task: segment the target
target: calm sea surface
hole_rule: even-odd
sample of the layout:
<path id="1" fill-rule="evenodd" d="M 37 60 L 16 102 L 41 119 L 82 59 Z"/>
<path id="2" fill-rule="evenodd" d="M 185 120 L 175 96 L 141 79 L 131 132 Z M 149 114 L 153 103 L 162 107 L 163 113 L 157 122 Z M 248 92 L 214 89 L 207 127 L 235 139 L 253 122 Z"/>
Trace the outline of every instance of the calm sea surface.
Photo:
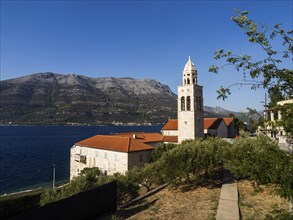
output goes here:
<path id="1" fill-rule="evenodd" d="M 159 132 L 163 126 L 0 126 L 0 195 L 13 192 L 39 187 L 48 187 L 52 185 L 53 164 L 55 164 L 56 170 L 56 182 L 61 183 L 69 180 L 70 153 L 70 149 L 73 144 L 79 141 L 97 134 L 106 134 L 135 131 L 154 132 Z"/>

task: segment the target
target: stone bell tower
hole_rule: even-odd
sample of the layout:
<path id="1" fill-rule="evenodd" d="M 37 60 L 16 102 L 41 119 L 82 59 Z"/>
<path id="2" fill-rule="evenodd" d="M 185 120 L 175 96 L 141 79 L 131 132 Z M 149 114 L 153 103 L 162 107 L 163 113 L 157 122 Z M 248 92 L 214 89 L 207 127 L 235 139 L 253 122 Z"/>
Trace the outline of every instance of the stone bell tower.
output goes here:
<path id="1" fill-rule="evenodd" d="M 197 84 L 197 71 L 190 57 L 184 68 L 183 73 L 183 85 L 178 87 L 178 142 L 180 143 L 185 140 L 191 139 L 195 139 L 195 137 L 199 137 L 204 138 L 204 122 L 203 99 L 203 87 Z"/>

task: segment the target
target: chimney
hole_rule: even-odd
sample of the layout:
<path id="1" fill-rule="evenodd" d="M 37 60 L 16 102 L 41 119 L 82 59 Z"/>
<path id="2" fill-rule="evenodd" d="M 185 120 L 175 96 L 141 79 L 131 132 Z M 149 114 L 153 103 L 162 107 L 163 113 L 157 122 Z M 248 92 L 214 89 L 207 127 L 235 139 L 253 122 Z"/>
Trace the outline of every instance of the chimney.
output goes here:
<path id="1" fill-rule="evenodd" d="M 136 134 L 133 134 L 133 138 L 136 139 Z"/>

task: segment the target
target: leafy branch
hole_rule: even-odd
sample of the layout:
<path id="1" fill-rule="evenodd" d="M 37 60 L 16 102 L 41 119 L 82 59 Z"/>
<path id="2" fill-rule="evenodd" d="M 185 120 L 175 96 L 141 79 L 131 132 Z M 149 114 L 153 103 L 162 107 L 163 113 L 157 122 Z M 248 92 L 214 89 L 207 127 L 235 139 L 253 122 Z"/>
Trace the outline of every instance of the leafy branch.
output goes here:
<path id="1" fill-rule="evenodd" d="M 279 65 L 286 59 L 292 59 L 293 51 L 293 30 L 287 31 L 280 28 L 282 24 L 276 24 L 273 28 L 266 25 L 258 25 L 252 20 L 247 18 L 248 12 L 246 11 L 240 11 L 236 9 L 236 15 L 231 18 L 244 32 L 247 36 L 249 42 L 259 45 L 266 55 L 266 58 L 255 61 L 250 55 L 239 55 L 235 54 L 231 51 L 226 51 L 223 49 L 216 50 L 213 57 L 217 60 L 224 59 L 225 63 L 221 66 L 211 65 L 209 68 L 209 72 L 217 73 L 226 66 L 231 65 L 238 71 L 242 70 L 243 74 L 244 82 L 239 83 L 235 83 L 225 88 L 223 86 L 217 91 L 218 95 L 218 99 L 222 99 L 225 100 L 231 93 L 230 88 L 237 85 L 243 86 L 250 85 L 252 89 L 264 88 L 268 89 L 276 85 L 287 97 L 292 97 L 293 93 L 293 69 L 281 68 Z M 281 38 L 283 50 L 275 50 L 270 42 L 276 38 Z M 251 78 L 253 80 L 248 83 L 246 80 L 247 73 Z M 256 81 L 260 76 L 264 77 L 262 81 Z"/>

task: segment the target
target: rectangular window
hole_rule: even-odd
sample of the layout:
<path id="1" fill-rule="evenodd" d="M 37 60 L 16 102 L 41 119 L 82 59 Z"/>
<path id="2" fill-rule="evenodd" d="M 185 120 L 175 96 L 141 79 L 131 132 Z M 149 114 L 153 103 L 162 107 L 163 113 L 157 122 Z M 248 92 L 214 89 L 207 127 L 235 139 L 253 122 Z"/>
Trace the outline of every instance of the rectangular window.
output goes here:
<path id="1" fill-rule="evenodd" d="M 139 156 L 139 161 L 142 161 L 143 159 L 143 155 L 141 153 Z"/>

